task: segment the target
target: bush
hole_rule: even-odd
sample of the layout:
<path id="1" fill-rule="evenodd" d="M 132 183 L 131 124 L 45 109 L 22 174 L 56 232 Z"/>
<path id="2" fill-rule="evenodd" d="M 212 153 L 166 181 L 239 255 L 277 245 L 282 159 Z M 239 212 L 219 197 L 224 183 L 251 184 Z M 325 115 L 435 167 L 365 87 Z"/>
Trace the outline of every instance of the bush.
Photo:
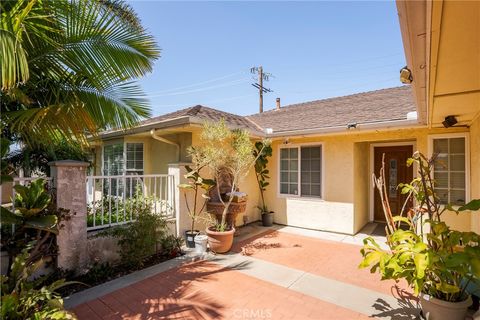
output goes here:
<path id="1" fill-rule="evenodd" d="M 138 204 L 136 220 L 124 225 L 113 228 L 101 234 L 110 234 L 118 239 L 118 243 L 120 247 L 120 255 L 122 263 L 128 267 L 136 269 L 142 267 L 147 258 L 156 254 L 170 256 L 175 252 L 177 255 L 180 251 L 181 242 L 175 237 L 168 234 L 168 222 L 164 216 L 152 213 L 152 201 L 146 198 Z"/>

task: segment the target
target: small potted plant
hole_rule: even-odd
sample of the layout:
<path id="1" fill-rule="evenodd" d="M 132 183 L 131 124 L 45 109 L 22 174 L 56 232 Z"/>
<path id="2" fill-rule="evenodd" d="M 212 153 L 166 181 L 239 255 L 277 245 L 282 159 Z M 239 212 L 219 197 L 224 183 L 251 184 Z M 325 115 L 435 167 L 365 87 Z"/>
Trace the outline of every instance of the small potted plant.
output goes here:
<path id="1" fill-rule="evenodd" d="M 233 242 L 233 237 L 235 230 L 234 225 L 234 221 L 227 222 L 227 215 L 231 206 L 235 199 L 239 197 L 238 190 L 238 185 L 248 173 L 249 169 L 255 164 L 256 159 L 253 154 L 253 144 L 250 140 L 248 132 L 240 129 L 230 130 L 222 120 L 216 123 L 205 123 L 201 135 L 202 145 L 197 148 L 197 152 L 201 153 L 216 182 L 216 199 L 222 206 L 221 211 L 222 213 L 212 226 L 207 228 L 208 242 L 211 250 L 218 253 L 224 253 L 229 251 Z M 230 177 L 228 192 L 224 192 L 220 187 L 225 185 L 221 182 L 226 176 Z M 240 201 L 243 207 L 244 201 Z"/>
<path id="2" fill-rule="evenodd" d="M 269 183 L 267 179 L 271 178 L 268 176 L 269 172 L 267 168 L 268 161 L 268 157 L 272 156 L 272 149 L 270 145 L 266 145 L 261 142 L 255 142 L 255 149 L 253 153 L 256 160 L 254 168 L 262 202 L 260 206 L 257 206 L 261 213 L 262 222 L 262 226 L 269 227 L 273 225 L 273 211 L 268 210 L 268 208 L 265 202 L 264 193 Z"/>
<path id="3" fill-rule="evenodd" d="M 214 180 L 201 177 L 200 172 L 206 165 L 206 160 L 202 152 L 193 147 L 189 147 L 188 152 L 192 160 L 192 166 L 184 166 L 187 172 L 184 176 L 188 181 L 188 183 L 179 185 L 178 187 L 184 190 L 184 197 L 189 216 L 191 219 L 191 229 L 185 231 L 186 246 L 189 248 L 195 248 L 195 237 L 201 232 L 195 229 L 195 224 L 205 211 L 204 210 L 207 202 L 209 198 L 208 193 L 215 186 L 215 182 Z M 193 191 L 193 206 L 191 209 L 187 196 L 187 191 Z M 200 192 L 202 197 L 204 200 L 199 206 L 197 203 Z"/>
<path id="4" fill-rule="evenodd" d="M 455 211 L 458 215 L 465 211 L 475 211 L 480 209 L 480 200 L 474 200 L 464 205 L 455 208 L 450 205 L 442 205 L 435 192 L 435 182 L 431 174 L 436 157 L 429 159 L 417 152 L 408 160 L 407 165 L 417 164 L 418 176 L 409 184 L 399 184 L 402 194 L 408 194 L 404 207 L 408 209 L 404 214 L 393 215 L 390 209 L 385 183 L 385 174 L 383 165 L 379 177 L 374 179 L 380 194 L 387 223 L 386 229 L 388 250 L 382 250 L 372 237 L 365 238 L 361 253 L 363 257 L 360 268 L 370 267 L 371 272 L 380 272 L 382 279 L 405 279 L 419 297 L 423 315 L 429 319 L 440 320 L 463 320 L 472 301 L 468 293 L 468 286 L 479 285 L 480 277 L 480 236 L 472 232 L 461 232 L 450 229 L 442 219 L 442 215 L 446 210 Z M 415 206 L 411 205 L 411 198 L 415 199 Z"/>

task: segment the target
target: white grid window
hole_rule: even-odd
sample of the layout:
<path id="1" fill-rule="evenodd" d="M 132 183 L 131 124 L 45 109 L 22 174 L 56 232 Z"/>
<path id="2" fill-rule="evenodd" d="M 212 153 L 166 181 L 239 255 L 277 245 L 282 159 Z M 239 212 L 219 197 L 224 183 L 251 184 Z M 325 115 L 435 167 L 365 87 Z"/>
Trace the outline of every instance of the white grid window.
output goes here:
<path id="1" fill-rule="evenodd" d="M 115 144 L 105 145 L 103 149 L 103 173 L 105 176 L 120 175 L 124 174 L 124 147 L 123 143 Z"/>
<path id="2" fill-rule="evenodd" d="M 143 175 L 143 164 L 144 166 L 143 157 L 143 143 L 126 143 L 126 168 L 127 174 L 134 174 Z"/>
<path id="3" fill-rule="evenodd" d="M 280 194 L 293 195 L 298 195 L 308 197 L 321 197 L 321 178 L 322 174 L 321 170 L 322 156 L 322 150 L 321 146 L 308 146 L 304 147 L 280 148 Z"/>
<path id="4" fill-rule="evenodd" d="M 454 138 L 434 138 L 433 143 L 434 153 L 437 157 L 434 166 L 434 178 L 436 185 L 436 193 L 440 200 L 440 203 L 445 204 L 449 203 L 455 205 L 462 205 L 466 203 L 466 142 L 464 137 L 458 137 Z"/>

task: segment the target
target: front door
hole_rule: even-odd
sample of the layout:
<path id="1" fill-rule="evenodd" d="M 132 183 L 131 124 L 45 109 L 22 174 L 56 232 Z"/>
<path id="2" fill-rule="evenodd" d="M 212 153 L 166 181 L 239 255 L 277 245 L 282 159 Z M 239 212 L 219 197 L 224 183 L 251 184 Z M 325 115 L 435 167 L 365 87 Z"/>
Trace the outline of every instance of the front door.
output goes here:
<path id="1" fill-rule="evenodd" d="M 413 175 L 413 167 L 407 167 L 406 163 L 407 159 L 411 157 L 413 153 L 413 147 L 410 145 L 406 146 L 398 146 L 374 147 L 374 172 L 377 177 L 379 173 L 382 165 L 382 157 L 385 153 L 385 171 L 386 185 L 390 207 L 393 215 L 401 214 L 400 212 L 406 199 L 406 195 L 402 195 L 401 191 L 398 187 L 398 184 L 411 182 Z M 377 187 L 374 191 L 374 220 L 384 222 L 386 221 Z"/>

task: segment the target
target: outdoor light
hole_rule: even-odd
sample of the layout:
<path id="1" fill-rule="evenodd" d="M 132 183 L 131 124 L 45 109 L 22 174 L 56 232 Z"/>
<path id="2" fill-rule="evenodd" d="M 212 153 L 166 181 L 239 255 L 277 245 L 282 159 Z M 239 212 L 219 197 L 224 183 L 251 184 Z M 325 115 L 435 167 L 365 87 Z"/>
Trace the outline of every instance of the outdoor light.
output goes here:
<path id="1" fill-rule="evenodd" d="M 265 130 L 265 134 L 272 134 L 273 133 L 273 129 L 271 128 L 266 128 Z"/>
<path id="2" fill-rule="evenodd" d="M 355 129 L 357 127 L 357 123 L 348 123 L 347 126 L 348 131 L 350 129 Z"/>
<path id="3" fill-rule="evenodd" d="M 408 84 L 412 83 L 413 79 L 411 70 L 406 66 L 400 70 L 400 81 L 404 84 Z"/>
<path id="4" fill-rule="evenodd" d="M 448 128 L 454 126 L 458 122 L 455 116 L 451 115 L 445 117 L 445 119 L 442 123 L 445 128 Z"/>

